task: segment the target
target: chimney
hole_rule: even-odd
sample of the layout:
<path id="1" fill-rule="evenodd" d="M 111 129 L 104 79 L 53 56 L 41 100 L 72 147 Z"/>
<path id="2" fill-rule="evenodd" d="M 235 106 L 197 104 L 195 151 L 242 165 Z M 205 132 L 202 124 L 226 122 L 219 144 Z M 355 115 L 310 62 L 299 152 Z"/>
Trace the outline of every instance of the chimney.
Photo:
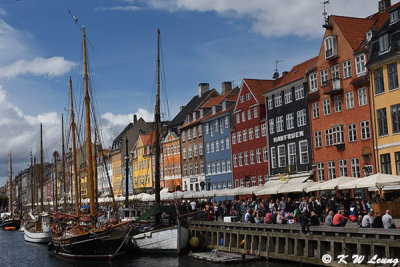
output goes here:
<path id="1" fill-rule="evenodd" d="M 209 83 L 200 83 L 199 86 L 199 97 L 202 97 L 204 93 L 208 91 L 209 89 Z"/>
<path id="2" fill-rule="evenodd" d="M 186 106 L 180 106 L 180 111 L 182 111 L 185 107 Z"/>
<path id="3" fill-rule="evenodd" d="M 379 0 L 378 7 L 379 13 L 382 13 L 386 11 L 391 5 L 391 1 L 389 0 L 381 0 L 380 2 Z"/>
<path id="4" fill-rule="evenodd" d="M 135 115 L 137 114 L 133 115 L 133 123 L 134 125 L 137 121 L 137 115 Z"/>
<path id="5" fill-rule="evenodd" d="M 222 82 L 222 90 L 221 94 L 224 94 L 231 90 L 232 90 L 232 82 L 228 81 L 224 81 L 226 82 Z"/>
<path id="6" fill-rule="evenodd" d="M 283 71 L 282 73 L 282 77 L 286 76 L 289 72 L 287 71 Z"/>

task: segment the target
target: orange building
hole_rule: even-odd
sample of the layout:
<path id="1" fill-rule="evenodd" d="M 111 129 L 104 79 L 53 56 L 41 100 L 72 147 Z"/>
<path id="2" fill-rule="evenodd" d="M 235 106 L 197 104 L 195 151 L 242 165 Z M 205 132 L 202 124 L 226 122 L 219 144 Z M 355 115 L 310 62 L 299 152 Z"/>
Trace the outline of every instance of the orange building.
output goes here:
<path id="1" fill-rule="evenodd" d="M 180 137 L 173 131 L 169 131 L 165 137 L 162 141 L 162 148 L 163 152 L 162 157 L 162 173 L 163 187 L 168 188 L 172 191 L 178 191 L 182 189 L 181 170 Z"/>

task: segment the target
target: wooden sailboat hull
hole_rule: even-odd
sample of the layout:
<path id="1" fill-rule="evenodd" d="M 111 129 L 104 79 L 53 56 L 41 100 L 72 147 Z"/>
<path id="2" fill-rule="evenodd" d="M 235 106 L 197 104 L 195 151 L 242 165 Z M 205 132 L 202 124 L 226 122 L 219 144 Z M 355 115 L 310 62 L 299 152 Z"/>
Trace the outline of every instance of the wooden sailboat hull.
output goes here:
<path id="1" fill-rule="evenodd" d="M 176 252 L 178 247 L 178 227 L 176 226 L 166 228 L 147 232 L 132 236 L 132 239 L 136 244 L 140 250 L 144 251 L 155 252 Z M 184 249 L 188 243 L 189 233 L 188 229 L 184 227 L 181 227 L 180 245 L 180 249 Z"/>
<path id="2" fill-rule="evenodd" d="M 42 232 L 33 232 L 28 229 L 25 229 L 24 232 L 24 240 L 28 242 L 35 243 L 49 243 L 52 239 L 52 234 L 51 230 L 46 231 Z"/>
<path id="3" fill-rule="evenodd" d="M 131 245 L 131 236 L 133 232 L 130 222 L 126 222 L 112 227 L 113 228 L 107 229 L 99 230 L 75 236 L 71 236 L 69 237 L 64 235 L 59 237 L 57 236 L 53 236 L 53 241 L 49 245 L 49 250 L 53 251 L 58 255 L 66 258 L 85 259 L 110 259 L 125 254 L 129 249 Z"/>
<path id="4" fill-rule="evenodd" d="M 20 228 L 20 220 L 14 219 L 7 219 L 9 220 L 4 220 L 0 225 L 0 229 L 3 229 L 4 230 L 5 228 L 12 229 L 8 227 L 15 227 L 15 230 L 19 230 Z"/>

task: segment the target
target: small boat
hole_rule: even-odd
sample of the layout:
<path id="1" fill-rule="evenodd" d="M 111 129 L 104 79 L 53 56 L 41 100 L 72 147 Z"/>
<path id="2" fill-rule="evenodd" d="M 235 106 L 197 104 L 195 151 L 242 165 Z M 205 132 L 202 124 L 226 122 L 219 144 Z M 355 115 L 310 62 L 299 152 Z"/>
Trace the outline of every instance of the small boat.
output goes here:
<path id="1" fill-rule="evenodd" d="M 0 225 L 0 229 L 7 230 L 18 230 L 20 229 L 20 225 L 21 223 L 19 219 L 5 219 Z M 11 228 L 15 228 L 16 229 L 11 229 Z"/>
<path id="2" fill-rule="evenodd" d="M 50 216 L 46 215 L 44 216 L 40 216 L 38 220 L 37 220 L 33 223 L 27 224 L 25 225 L 24 236 L 25 241 L 35 243 L 48 243 L 51 241 L 52 237 L 51 224 L 50 226 L 51 220 Z"/>

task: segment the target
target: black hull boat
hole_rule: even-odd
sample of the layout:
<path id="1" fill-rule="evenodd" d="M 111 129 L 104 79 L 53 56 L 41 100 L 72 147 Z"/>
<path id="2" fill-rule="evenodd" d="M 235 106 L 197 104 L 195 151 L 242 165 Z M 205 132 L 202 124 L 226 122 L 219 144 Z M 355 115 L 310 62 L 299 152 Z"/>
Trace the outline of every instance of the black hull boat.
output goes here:
<path id="1" fill-rule="evenodd" d="M 131 249 L 132 245 L 131 239 L 135 229 L 130 222 L 124 222 L 106 229 L 92 229 L 91 231 L 76 235 L 65 231 L 62 236 L 53 236 L 53 241 L 49 243 L 48 247 L 49 251 L 54 251 L 58 255 L 65 258 L 82 259 L 103 259 L 110 260 L 116 257 L 124 254 Z"/>
<path id="2" fill-rule="evenodd" d="M 6 230 L 11 229 L 13 229 L 10 227 L 15 227 L 15 230 L 19 230 L 20 229 L 20 225 L 21 223 L 19 219 L 5 219 L 7 220 L 3 220 L 0 224 L 0 229 Z"/>

